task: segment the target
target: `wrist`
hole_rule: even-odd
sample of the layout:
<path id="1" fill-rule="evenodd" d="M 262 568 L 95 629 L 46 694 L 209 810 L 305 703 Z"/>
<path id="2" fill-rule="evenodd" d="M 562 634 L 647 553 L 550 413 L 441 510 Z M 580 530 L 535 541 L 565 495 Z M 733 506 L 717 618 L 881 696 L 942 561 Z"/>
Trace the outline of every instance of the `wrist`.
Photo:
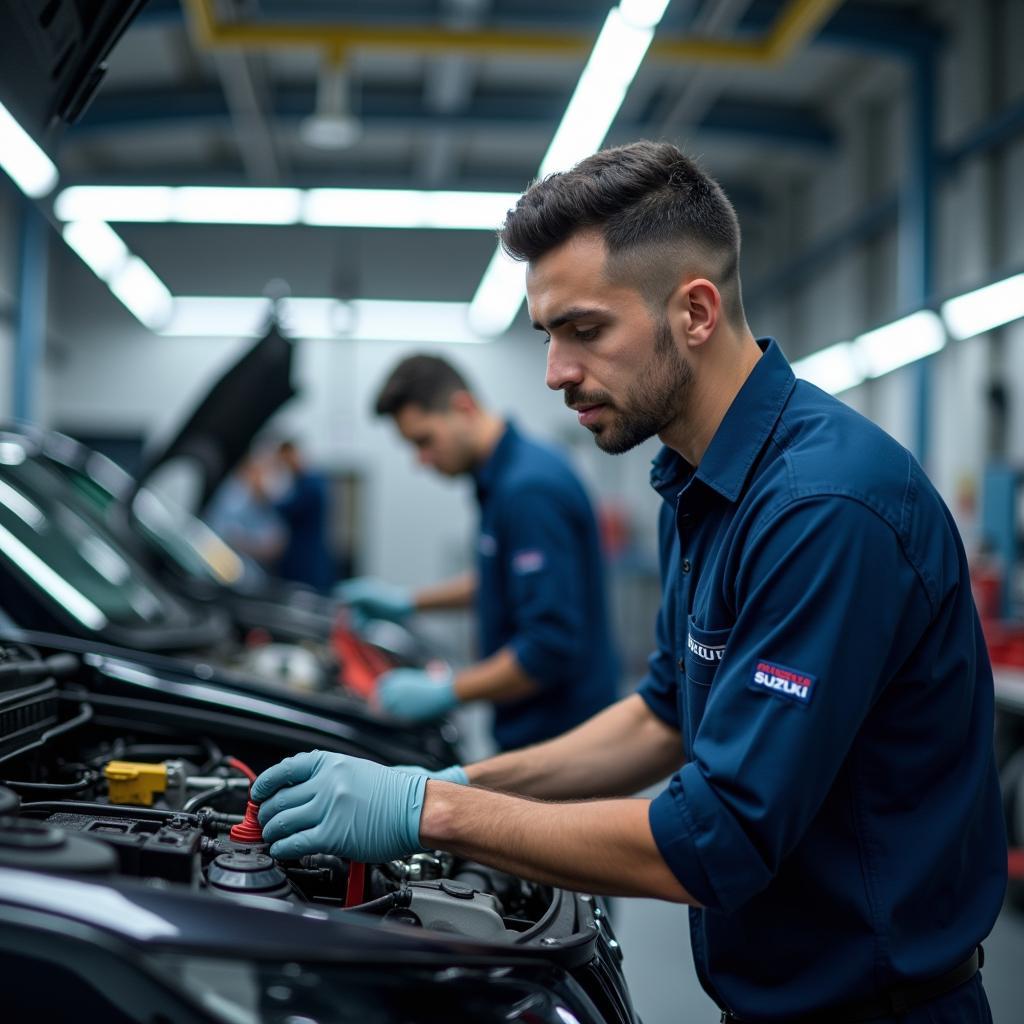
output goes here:
<path id="1" fill-rule="evenodd" d="M 456 807 L 459 792 L 465 792 L 464 787 L 457 783 L 440 781 L 436 779 L 427 779 L 426 782 L 419 828 L 420 844 L 426 848 L 447 848 L 458 841 L 458 818 Z"/>

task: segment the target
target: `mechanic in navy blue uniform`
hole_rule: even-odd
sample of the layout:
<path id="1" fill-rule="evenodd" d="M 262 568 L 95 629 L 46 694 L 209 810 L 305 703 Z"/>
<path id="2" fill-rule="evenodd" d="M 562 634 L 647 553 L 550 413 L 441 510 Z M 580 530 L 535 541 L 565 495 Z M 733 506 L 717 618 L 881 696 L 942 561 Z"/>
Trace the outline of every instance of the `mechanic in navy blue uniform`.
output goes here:
<path id="1" fill-rule="evenodd" d="M 327 480 L 323 475 L 308 466 L 294 441 L 284 441 L 278 447 L 275 456 L 289 478 L 289 484 L 284 494 L 270 504 L 287 528 L 287 538 L 275 568 L 275 574 L 284 579 L 304 584 L 325 593 L 335 580 L 334 561 L 327 539 L 330 500 Z"/>
<path id="2" fill-rule="evenodd" d="M 391 416 L 422 462 L 446 476 L 472 474 L 481 512 L 476 572 L 417 592 L 365 578 L 341 585 L 339 595 L 366 613 L 400 620 L 416 610 L 476 607 L 482 661 L 456 673 L 400 669 L 382 679 L 377 689 L 382 706 L 396 716 L 414 720 L 434 718 L 468 700 L 494 701 L 494 737 L 499 749 L 513 749 L 560 735 L 617 699 L 618 662 L 607 617 L 603 558 L 595 515 L 586 492 L 564 456 L 522 434 L 516 426 L 483 408 L 455 367 L 439 357 L 418 354 L 401 361 L 383 385 L 376 404 L 377 415 Z"/>
<path id="3" fill-rule="evenodd" d="M 527 261 L 531 319 L 549 339 L 547 377 L 605 452 L 623 453 L 654 434 L 664 442 L 651 479 L 659 494 L 662 601 L 648 674 L 635 693 L 563 737 L 443 774 L 388 769 L 339 755 L 299 755 L 287 769 L 272 767 L 252 788 L 274 856 L 328 851 L 345 856 L 390 853 L 400 846 L 447 849 L 532 879 L 593 892 L 656 897 L 690 904 L 693 955 L 700 980 L 729 1022 L 959 1024 L 992 1021 L 980 976 L 978 948 L 999 913 L 1006 882 L 1006 847 L 993 747 L 993 679 L 972 597 L 963 547 L 949 512 L 912 455 L 863 417 L 794 375 L 775 341 L 754 338 L 745 321 L 739 279 L 739 227 L 720 187 L 671 144 L 638 143 L 605 151 L 531 186 L 508 216 L 501 239 L 513 256 Z M 281 812 L 307 800 L 301 779 L 314 777 L 331 799 L 294 819 Z M 621 799 L 668 776 L 668 783 L 654 799 Z M 359 824 L 341 834 L 350 817 L 331 812 L 340 796 Z"/>

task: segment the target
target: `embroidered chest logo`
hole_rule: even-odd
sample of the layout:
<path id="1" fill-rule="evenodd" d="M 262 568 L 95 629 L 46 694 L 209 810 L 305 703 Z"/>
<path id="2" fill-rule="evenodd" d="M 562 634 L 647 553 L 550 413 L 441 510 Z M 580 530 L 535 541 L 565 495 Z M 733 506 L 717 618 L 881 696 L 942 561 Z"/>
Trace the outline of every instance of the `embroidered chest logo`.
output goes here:
<path id="1" fill-rule="evenodd" d="M 695 640 L 692 634 L 688 633 L 687 640 L 688 649 L 698 660 L 705 664 L 712 665 L 716 665 L 722 660 L 725 650 L 725 645 L 707 645 Z"/>
<path id="2" fill-rule="evenodd" d="M 774 695 L 806 705 L 810 702 L 816 681 L 815 677 L 769 661 L 759 660 L 756 664 L 748 686 L 755 690 L 768 691 Z"/>
<path id="3" fill-rule="evenodd" d="M 521 550 L 514 554 L 511 560 L 511 569 L 518 575 L 526 575 L 538 572 L 544 568 L 546 559 L 543 552 L 537 549 Z"/>

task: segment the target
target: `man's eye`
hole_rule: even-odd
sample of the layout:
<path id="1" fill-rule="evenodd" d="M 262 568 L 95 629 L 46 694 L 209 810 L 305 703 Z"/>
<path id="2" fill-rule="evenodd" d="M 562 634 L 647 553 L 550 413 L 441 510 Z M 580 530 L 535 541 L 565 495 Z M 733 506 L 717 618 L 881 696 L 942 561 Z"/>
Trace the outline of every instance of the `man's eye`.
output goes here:
<path id="1" fill-rule="evenodd" d="M 596 326 L 585 329 L 577 329 L 574 333 L 575 340 L 584 341 L 594 340 L 596 338 L 600 328 Z"/>
<path id="2" fill-rule="evenodd" d="M 543 340 L 543 344 L 546 345 L 550 344 L 551 338 L 550 334 L 546 334 Z"/>

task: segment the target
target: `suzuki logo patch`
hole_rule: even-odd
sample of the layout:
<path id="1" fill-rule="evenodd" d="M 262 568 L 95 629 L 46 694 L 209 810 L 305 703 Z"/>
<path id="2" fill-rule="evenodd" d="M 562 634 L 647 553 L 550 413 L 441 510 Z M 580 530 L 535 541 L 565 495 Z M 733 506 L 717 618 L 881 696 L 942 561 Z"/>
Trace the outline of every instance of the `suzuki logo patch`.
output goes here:
<path id="1" fill-rule="evenodd" d="M 753 690 L 767 691 L 778 696 L 806 705 L 810 702 L 816 680 L 814 676 L 788 668 L 773 662 L 758 660 L 748 686 Z"/>

